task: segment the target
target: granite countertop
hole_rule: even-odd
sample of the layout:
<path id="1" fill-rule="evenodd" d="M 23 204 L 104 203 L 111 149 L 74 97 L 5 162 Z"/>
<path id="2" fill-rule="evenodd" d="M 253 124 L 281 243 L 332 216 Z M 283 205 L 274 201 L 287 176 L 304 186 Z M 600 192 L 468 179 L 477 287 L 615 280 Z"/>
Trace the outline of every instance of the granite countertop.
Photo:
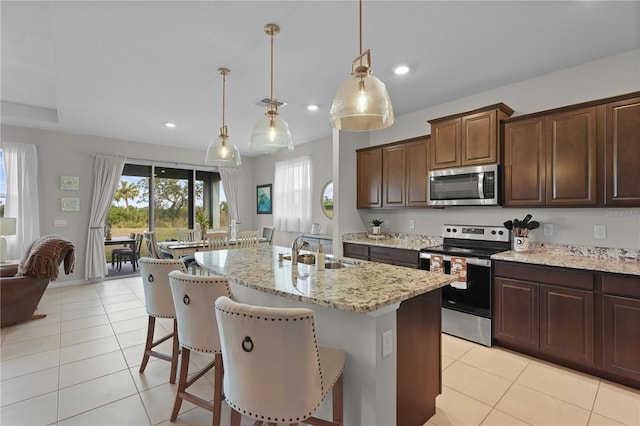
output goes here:
<path id="1" fill-rule="evenodd" d="M 314 265 L 299 264 L 292 266 L 290 261 L 278 262 L 278 253 L 289 255 L 291 251 L 288 247 L 274 246 L 245 249 L 237 249 L 199 252 L 195 254 L 196 261 L 202 266 L 218 275 L 224 276 L 239 284 L 265 292 L 296 300 L 346 311 L 364 313 L 369 313 L 441 287 L 455 280 L 450 276 L 409 268 L 345 258 L 346 262 L 353 262 L 355 266 L 317 271 Z"/>
<path id="2" fill-rule="evenodd" d="M 423 248 L 437 246 L 442 244 L 442 237 L 436 237 L 413 234 L 386 233 L 373 237 L 365 232 L 359 232 L 357 233 L 344 233 L 342 236 L 342 242 L 374 246 L 403 249 L 416 250 L 418 251 Z"/>
<path id="3" fill-rule="evenodd" d="M 530 251 L 526 252 L 507 251 L 493 255 L 490 259 L 541 265 L 553 266 L 604 272 L 618 273 L 632 275 L 640 275 L 640 251 L 636 250 L 581 246 L 537 243 L 530 244 Z"/>

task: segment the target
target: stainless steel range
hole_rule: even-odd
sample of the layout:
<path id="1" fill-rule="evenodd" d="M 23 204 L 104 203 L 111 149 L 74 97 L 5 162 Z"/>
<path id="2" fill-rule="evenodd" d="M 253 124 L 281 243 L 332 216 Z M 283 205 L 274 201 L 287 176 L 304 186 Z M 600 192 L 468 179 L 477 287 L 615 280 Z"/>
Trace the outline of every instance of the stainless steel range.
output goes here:
<path id="1" fill-rule="evenodd" d="M 443 332 L 488 346 L 492 344 L 492 277 L 490 255 L 511 249 L 510 233 L 502 226 L 454 225 L 443 225 L 443 246 L 423 248 L 420 254 L 420 269 L 434 271 L 440 270 L 448 275 L 453 271 L 460 279 L 442 289 L 442 328 Z"/>

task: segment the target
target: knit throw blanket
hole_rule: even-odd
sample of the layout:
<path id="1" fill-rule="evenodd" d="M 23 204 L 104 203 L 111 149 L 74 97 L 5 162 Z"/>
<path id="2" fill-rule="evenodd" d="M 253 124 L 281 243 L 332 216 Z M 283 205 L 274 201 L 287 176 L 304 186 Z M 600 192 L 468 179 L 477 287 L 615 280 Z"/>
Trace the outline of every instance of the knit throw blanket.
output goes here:
<path id="1" fill-rule="evenodd" d="M 64 256 L 64 270 L 67 275 L 73 271 L 75 262 L 74 247 L 73 243 L 59 236 L 52 235 L 43 237 L 35 241 L 27 251 L 24 258 L 20 263 L 17 274 L 17 276 L 34 276 L 38 278 L 47 278 L 51 280 L 57 279 L 59 270 L 59 266 Z"/>

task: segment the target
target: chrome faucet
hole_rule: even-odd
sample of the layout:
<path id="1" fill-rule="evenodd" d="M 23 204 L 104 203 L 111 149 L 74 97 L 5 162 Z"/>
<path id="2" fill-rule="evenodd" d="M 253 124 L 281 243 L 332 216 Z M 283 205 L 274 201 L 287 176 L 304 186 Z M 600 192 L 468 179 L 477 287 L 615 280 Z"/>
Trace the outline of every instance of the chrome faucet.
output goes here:
<path id="1" fill-rule="evenodd" d="M 304 248 L 309 246 L 309 243 L 306 241 L 301 241 L 303 242 L 299 245 L 298 246 L 298 241 L 305 236 L 303 235 L 305 234 L 301 234 L 293 240 L 293 241 L 291 249 L 291 257 L 292 265 L 296 265 L 298 262 L 298 256 L 300 251 Z"/>

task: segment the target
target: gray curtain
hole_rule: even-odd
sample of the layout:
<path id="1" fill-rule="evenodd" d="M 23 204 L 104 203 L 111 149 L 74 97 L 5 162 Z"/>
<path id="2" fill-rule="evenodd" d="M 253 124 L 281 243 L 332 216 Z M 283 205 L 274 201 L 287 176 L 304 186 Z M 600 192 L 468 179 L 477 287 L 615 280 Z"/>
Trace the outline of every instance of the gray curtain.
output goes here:
<path id="1" fill-rule="evenodd" d="M 231 220 L 235 220 L 239 224 L 239 209 L 238 205 L 239 169 L 238 167 L 220 167 L 219 172 L 222 182 L 224 191 L 227 201 L 229 212 L 228 222 L 231 223 Z"/>
<path id="2" fill-rule="evenodd" d="M 116 191 L 125 164 L 126 158 L 117 156 L 103 155 L 96 155 L 94 165 L 94 185 L 90 219 L 87 244 L 85 279 L 94 279 L 98 278 L 103 279 L 107 273 L 104 245 L 104 224 Z"/>

